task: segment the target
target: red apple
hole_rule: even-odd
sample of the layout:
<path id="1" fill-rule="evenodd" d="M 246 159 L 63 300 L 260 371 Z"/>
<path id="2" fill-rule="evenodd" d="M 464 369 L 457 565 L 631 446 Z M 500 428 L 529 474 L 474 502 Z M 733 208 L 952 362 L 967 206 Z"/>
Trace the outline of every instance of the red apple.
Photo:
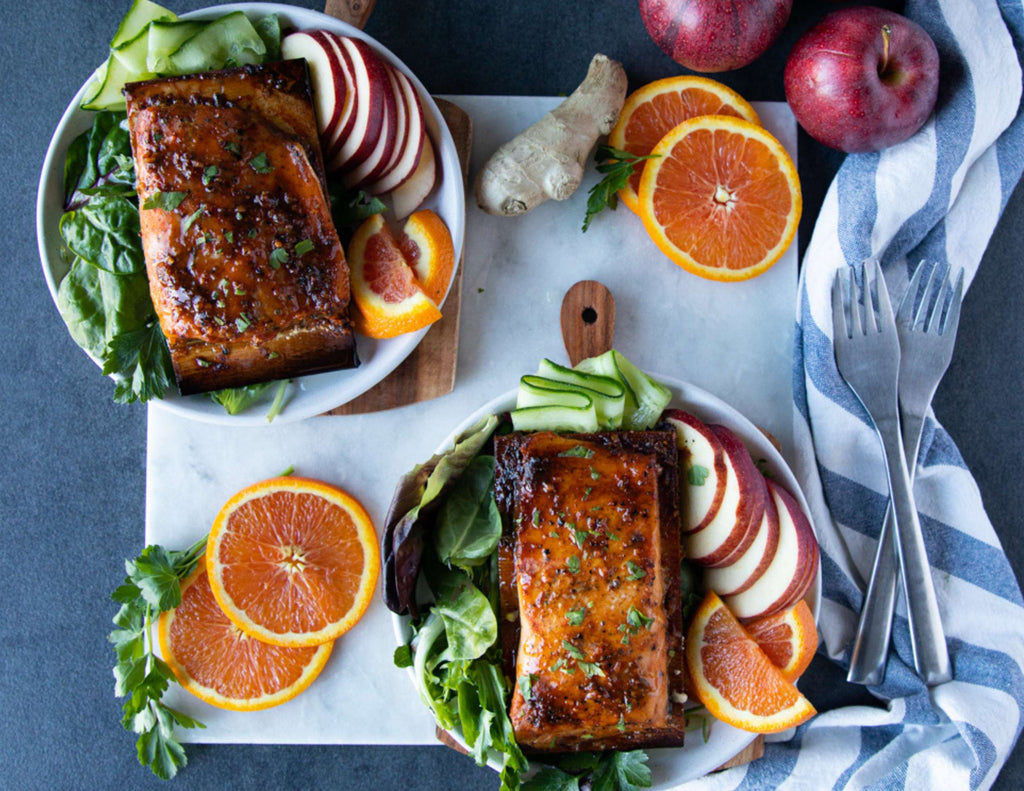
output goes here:
<path id="1" fill-rule="evenodd" d="M 689 559 L 706 567 L 723 565 L 746 550 L 754 539 L 763 516 L 764 504 L 767 493 L 763 477 L 754 464 L 744 444 L 731 430 L 719 425 L 708 426 L 718 438 L 723 448 L 727 474 L 726 490 L 721 506 L 716 514 L 705 527 L 684 536 L 684 548 Z"/>
<path id="2" fill-rule="evenodd" d="M 800 125 L 820 143 L 848 152 L 878 151 L 905 140 L 919 129 L 931 114 L 936 101 L 939 76 L 939 58 L 935 44 L 922 27 L 898 13 L 874 7 L 862 6 L 840 10 L 829 14 L 800 38 L 789 55 L 785 71 L 785 95 Z"/>
<path id="3" fill-rule="evenodd" d="M 775 555 L 778 545 L 780 528 L 778 511 L 773 497 L 767 496 L 765 504 L 764 514 L 754 540 L 746 550 L 726 565 L 706 569 L 704 573 L 704 584 L 720 596 L 724 596 L 741 593 L 754 584 L 766 571 Z"/>
<path id="4" fill-rule="evenodd" d="M 397 219 L 401 220 L 412 213 L 420 206 L 430 193 L 436 181 L 437 168 L 434 149 L 429 137 L 424 134 L 421 155 L 416 169 L 410 177 L 391 192 L 392 209 Z"/>
<path id="5" fill-rule="evenodd" d="M 304 59 L 307 63 L 313 90 L 313 101 L 322 143 L 329 143 L 328 131 L 335 129 L 345 103 L 346 91 L 346 79 L 335 57 L 332 45 L 323 31 L 297 32 L 288 33 L 281 41 L 282 59 Z"/>
<path id="6" fill-rule="evenodd" d="M 724 449 L 715 433 L 696 417 L 679 409 L 668 409 L 663 415 L 663 419 L 675 428 L 680 459 L 679 463 L 681 482 L 681 522 L 683 534 L 693 532 L 706 526 L 718 511 L 724 498 L 727 480 Z"/>
<path id="7" fill-rule="evenodd" d="M 349 37 L 339 37 L 338 42 L 342 51 L 346 55 L 354 76 L 355 116 L 352 126 L 347 135 L 340 136 L 338 149 L 332 153 L 328 169 L 335 172 L 347 173 L 369 158 L 378 145 L 380 135 L 385 134 L 385 124 L 389 114 L 384 107 L 390 108 L 390 116 L 394 116 L 394 97 L 386 70 L 381 60 L 365 41 Z"/>
<path id="8" fill-rule="evenodd" d="M 399 86 L 406 117 L 406 127 L 397 160 L 374 182 L 366 186 L 369 194 L 378 195 L 392 191 L 411 178 L 421 161 L 426 137 L 425 120 L 421 102 L 414 86 L 409 78 L 400 70 L 391 68 L 391 72 Z"/>
<path id="9" fill-rule="evenodd" d="M 699 72 L 717 72 L 736 69 L 748 64 L 765 52 L 783 29 L 790 15 L 792 0 L 648 0 L 640 0 L 641 17 L 650 35 L 663 51 L 683 66 Z"/>
<path id="10" fill-rule="evenodd" d="M 790 493 L 771 480 L 766 480 L 767 486 L 779 514 L 779 540 L 775 554 L 768 567 L 754 583 L 741 592 L 724 598 L 724 602 L 735 615 L 743 621 L 773 614 L 794 604 L 804 596 L 814 581 L 818 563 L 818 547 L 811 525 L 797 502 Z"/>

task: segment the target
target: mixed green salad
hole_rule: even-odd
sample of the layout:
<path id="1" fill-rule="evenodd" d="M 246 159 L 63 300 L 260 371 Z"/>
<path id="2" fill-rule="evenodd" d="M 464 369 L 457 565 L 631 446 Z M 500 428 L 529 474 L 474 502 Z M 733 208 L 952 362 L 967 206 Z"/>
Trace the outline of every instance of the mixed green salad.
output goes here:
<path id="1" fill-rule="evenodd" d="M 644 751 L 563 754 L 534 759 L 536 772 L 523 780 L 530 766 L 516 742 L 507 710 L 511 688 L 502 668 L 497 547 L 503 530 L 494 494 L 493 436 L 515 430 L 598 431 L 625 428 L 639 431 L 655 426 L 671 397 L 671 392 L 613 350 L 568 369 L 545 359 L 536 374 L 522 377 L 515 411 L 483 419 L 456 439 L 452 448 L 410 471 L 401 481 L 388 516 L 384 539 L 385 601 L 391 611 L 410 617 L 412 639 L 394 652 L 395 665 L 411 669 L 420 695 L 443 730 L 460 732 L 474 760 L 482 766 L 492 757 L 501 762 L 501 788 L 531 791 L 576 791 L 585 785 L 603 791 L 626 791 L 651 785 L 651 774 Z M 687 713 L 693 728 L 706 729 L 707 719 L 696 710 Z M 683 577 L 694 584 L 687 601 L 699 600 L 697 581 L 689 573 Z"/>
<path id="2" fill-rule="evenodd" d="M 94 113 L 91 127 L 73 140 L 64 162 L 64 200 L 60 228 L 68 271 L 58 287 L 57 305 L 74 341 L 100 364 L 104 374 L 115 377 L 114 401 L 124 403 L 162 398 L 174 382 L 170 353 L 151 301 L 142 248 L 134 166 L 122 87 L 128 82 L 273 61 L 280 58 L 281 25 L 275 14 L 251 18 L 239 10 L 211 20 L 179 20 L 173 12 L 148 0 L 135 0 L 111 41 L 109 56 L 88 82 L 81 108 Z M 269 382 L 213 392 L 208 395 L 230 414 L 237 414 L 274 390 L 266 418 L 273 419 L 283 406 L 288 382 Z M 341 183 L 328 182 L 335 221 L 340 231 L 385 208 L 381 201 L 347 193 Z"/>

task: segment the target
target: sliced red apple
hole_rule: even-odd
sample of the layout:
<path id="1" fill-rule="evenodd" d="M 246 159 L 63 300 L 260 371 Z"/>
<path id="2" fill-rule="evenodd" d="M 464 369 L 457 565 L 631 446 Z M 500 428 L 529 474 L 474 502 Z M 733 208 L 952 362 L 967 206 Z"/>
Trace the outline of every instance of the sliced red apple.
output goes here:
<path id="1" fill-rule="evenodd" d="M 329 162 L 337 153 L 345 139 L 347 139 L 355 123 L 359 96 L 356 90 L 356 79 L 353 66 L 347 54 L 340 42 L 342 37 L 327 31 L 320 31 L 331 47 L 338 68 L 335 88 L 339 95 L 343 97 L 342 105 L 337 122 L 323 135 L 326 139 L 322 147 L 325 162 Z"/>
<path id="2" fill-rule="evenodd" d="M 376 148 L 384 126 L 385 108 L 389 103 L 393 108 L 394 99 L 383 63 L 370 46 L 361 40 L 349 37 L 338 37 L 337 42 L 352 69 L 354 98 L 354 117 L 350 130 L 339 138 L 340 145 L 332 152 L 328 167 L 330 171 L 345 173 L 356 167 L 367 159 Z"/>
<path id="3" fill-rule="evenodd" d="M 346 79 L 341 65 L 336 59 L 333 46 L 324 31 L 297 31 L 285 35 L 281 41 L 281 54 L 283 59 L 303 59 L 307 62 L 313 91 L 313 101 L 322 143 L 328 142 L 328 130 L 332 130 L 337 126 L 348 93 Z"/>
<path id="4" fill-rule="evenodd" d="M 679 409 L 668 409 L 662 418 L 675 428 L 680 458 L 679 462 L 682 494 L 681 511 L 681 525 L 684 533 L 690 533 L 705 527 L 716 514 L 723 501 L 727 481 L 724 451 L 715 433 L 696 417 Z"/>
<path id="5" fill-rule="evenodd" d="M 746 550 L 754 540 L 763 515 L 767 493 L 763 477 L 754 464 L 744 444 L 731 430 L 719 425 L 709 425 L 723 447 L 726 470 L 726 486 L 721 507 L 706 526 L 684 536 L 684 545 L 688 559 L 706 566 L 723 565 Z"/>
<path id="6" fill-rule="evenodd" d="M 420 206 L 432 190 L 436 179 L 436 164 L 433 146 L 429 138 L 424 135 L 423 146 L 419 164 L 411 177 L 403 183 L 391 193 L 391 204 L 396 218 L 400 220 L 408 216 Z"/>
<path id="7" fill-rule="evenodd" d="M 766 497 L 764 513 L 753 542 L 746 550 L 726 564 L 719 567 L 706 569 L 704 573 L 704 584 L 720 596 L 725 596 L 743 592 L 757 581 L 767 569 L 777 550 L 780 532 L 778 511 L 773 496 Z"/>
<path id="8" fill-rule="evenodd" d="M 401 95 L 405 103 L 407 128 L 399 157 L 383 175 L 374 183 L 367 185 L 366 189 L 370 194 L 379 195 L 393 191 L 413 177 L 420 167 L 426 146 L 429 141 L 426 131 L 424 112 L 417 92 L 411 80 L 398 69 L 392 68 L 391 70 L 401 90 Z"/>
<path id="9" fill-rule="evenodd" d="M 374 171 L 365 175 L 357 186 L 364 189 L 380 180 L 390 173 L 401 159 L 409 136 L 408 106 L 395 69 L 386 61 L 384 62 L 395 99 L 395 119 L 389 154 L 386 160 L 382 161 Z"/>
<path id="10" fill-rule="evenodd" d="M 395 94 L 395 85 L 386 69 L 389 85 L 388 97 L 385 99 L 382 126 L 376 145 L 365 160 L 346 173 L 343 180 L 349 189 L 360 188 L 378 178 L 390 160 L 396 145 L 398 132 L 398 106 L 402 103 L 400 97 Z"/>
<path id="11" fill-rule="evenodd" d="M 818 563 L 818 546 L 809 521 L 792 495 L 775 482 L 768 480 L 767 485 L 779 515 L 779 540 L 775 555 L 768 567 L 756 581 L 742 592 L 724 598 L 725 603 L 739 619 L 752 619 L 773 614 L 793 605 L 803 597 L 814 581 Z"/>

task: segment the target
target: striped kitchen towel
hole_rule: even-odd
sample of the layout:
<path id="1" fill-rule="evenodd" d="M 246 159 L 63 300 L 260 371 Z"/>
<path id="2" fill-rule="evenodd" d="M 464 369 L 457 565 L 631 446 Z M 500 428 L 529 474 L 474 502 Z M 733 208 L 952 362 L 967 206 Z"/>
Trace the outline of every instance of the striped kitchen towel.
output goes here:
<path id="1" fill-rule="evenodd" d="M 881 260 L 894 305 L 900 299 L 917 263 L 923 259 L 965 268 L 965 284 L 970 284 L 1001 212 L 1024 169 L 1024 121 L 1019 114 L 1024 46 L 1024 7 L 1020 0 L 908 0 L 905 13 L 928 31 L 938 46 L 942 66 L 937 111 L 925 127 L 908 141 L 882 152 L 847 156 L 827 194 L 803 261 L 799 292 L 794 380 L 797 458 L 795 468 L 812 509 L 820 543 L 823 586 L 820 650 L 845 669 L 849 666 L 852 641 L 889 494 L 879 446 L 866 413 L 837 373 L 832 344 L 831 286 L 835 271 L 873 257 Z M 893 632 L 896 652 L 891 654 L 884 684 L 870 689 L 886 707 L 850 707 L 829 711 L 767 746 L 765 759 L 686 785 L 693 788 L 736 789 L 982 789 L 991 787 L 1021 731 L 1024 708 L 1024 604 L 1018 584 L 985 511 L 979 491 L 952 439 L 931 415 L 922 441 L 915 490 L 953 664 L 954 680 L 930 690 L 914 675 L 904 604 L 898 606 Z"/>

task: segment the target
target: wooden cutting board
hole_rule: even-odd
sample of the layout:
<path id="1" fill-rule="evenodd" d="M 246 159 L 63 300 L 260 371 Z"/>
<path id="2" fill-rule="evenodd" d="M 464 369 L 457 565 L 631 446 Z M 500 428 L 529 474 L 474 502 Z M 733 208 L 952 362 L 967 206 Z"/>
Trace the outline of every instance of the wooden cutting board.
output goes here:
<path id="1" fill-rule="evenodd" d="M 460 260 L 442 311 L 443 317 L 431 327 L 411 354 L 391 373 L 371 389 L 347 403 L 329 411 L 329 415 L 352 415 L 381 411 L 428 400 L 447 394 L 454 388 L 457 364 L 464 261 Z M 454 104 L 442 99 L 434 99 L 452 135 L 459 158 L 464 185 L 467 179 L 472 142 L 472 122 L 467 113 Z M 375 0 L 327 0 L 324 12 L 362 29 L 374 7 Z"/>

